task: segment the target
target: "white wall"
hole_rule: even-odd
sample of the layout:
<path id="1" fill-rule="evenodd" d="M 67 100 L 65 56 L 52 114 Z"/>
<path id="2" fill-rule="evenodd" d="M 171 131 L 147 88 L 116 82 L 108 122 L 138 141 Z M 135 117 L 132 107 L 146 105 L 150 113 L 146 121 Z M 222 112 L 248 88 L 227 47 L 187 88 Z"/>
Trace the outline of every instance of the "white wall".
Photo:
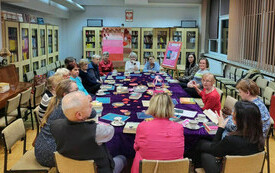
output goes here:
<path id="1" fill-rule="evenodd" d="M 61 58 L 69 56 L 72 56 L 78 59 L 82 58 L 82 27 L 87 25 L 87 19 L 103 19 L 103 26 L 120 26 L 123 22 L 125 27 L 172 27 L 181 25 L 181 20 L 186 20 L 190 19 L 193 20 L 197 20 L 198 25 L 200 26 L 200 8 L 197 4 L 197 6 L 175 7 L 136 7 L 138 6 L 130 7 L 100 6 L 85 6 L 86 12 L 75 12 L 70 14 L 70 18 L 67 20 L 63 20 L 62 28 L 61 33 L 62 37 L 60 43 L 60 56 Z M 133 9 L 134 17 L 133 22 L 125 22 L 125 17 L 124 17 L 126 9 Z"/>

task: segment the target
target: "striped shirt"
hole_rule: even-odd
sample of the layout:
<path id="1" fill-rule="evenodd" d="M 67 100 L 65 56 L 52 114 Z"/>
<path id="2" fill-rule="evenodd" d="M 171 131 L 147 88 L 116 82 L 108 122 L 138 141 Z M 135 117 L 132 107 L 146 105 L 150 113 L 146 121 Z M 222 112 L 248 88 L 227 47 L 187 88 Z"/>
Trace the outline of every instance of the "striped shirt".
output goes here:
<path id="1" fill-rule="evenodd" d="M 39 107 L 39 117 L 40 121 L 41 121 L 45 113 L 50 101 L 53 96 L 53 94 L 48 90 L 47 89 L 41 100 Z"/>

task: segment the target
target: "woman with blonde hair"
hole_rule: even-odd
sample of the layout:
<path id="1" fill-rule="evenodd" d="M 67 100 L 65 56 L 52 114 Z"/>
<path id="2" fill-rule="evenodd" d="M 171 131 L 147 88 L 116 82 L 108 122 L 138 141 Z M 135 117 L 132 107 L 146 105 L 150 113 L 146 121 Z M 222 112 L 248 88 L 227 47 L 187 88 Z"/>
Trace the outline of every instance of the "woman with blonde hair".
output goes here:
<path id="1" fill-rule="evenodd" d="M 73 81 L 67 79 L 62 81 L 57 85 L 56 89 L 56 93 L 51 100 L 44 116 L 41 123 L 41 130 L 35 142 L 35 155 L 37 160 L 41 165 L 49 167 L 53 167 L 55 166 L 54 153 L 52 152 L 56 151 L 56 146 L 55 141 L 50 131 L 50 125 L 54 120 L 59 119 L 65 118 L 65 116 L 62 110 L 61 103 L 62 98 L 67 94 L 71 92 L 79 90 L 78 89 L 77 84 Z"/>
<path id="2" fill-rule="evenodd" d="M 150 101 L 149 107 L 146 113 L 153 116 L 155 118 L 151 121 L 144 121 L 139 124 L 137 128 L 134 146 L 136 153 L 133 163 L 131 171 L 133 173 L 139 173 L 139 161 L 143 159 L 154 160 L 167 160 L 182 159 L 184 152 L 184 131 L 183 126 L 168 119 L 174 115 L 174 105 L 172 102 L 172 100 L 169 95 L 164 93 L 160 93 L 153 96 Z"/>
<path id="3" fill-rule="evenodd" d="M 44 95 L 43 96 L 40 103 L 39 108 L 39 115 L 40 121 L 41 121 L 45 113 L 51 99 L 55 94 L 55 90 L 59 82 L 63 80 L 64 79 L 63 76 L 59 75 L 54 75 L 52 76 L 47 79 L 47 83 L 46 84 L 47 88 Z"/>

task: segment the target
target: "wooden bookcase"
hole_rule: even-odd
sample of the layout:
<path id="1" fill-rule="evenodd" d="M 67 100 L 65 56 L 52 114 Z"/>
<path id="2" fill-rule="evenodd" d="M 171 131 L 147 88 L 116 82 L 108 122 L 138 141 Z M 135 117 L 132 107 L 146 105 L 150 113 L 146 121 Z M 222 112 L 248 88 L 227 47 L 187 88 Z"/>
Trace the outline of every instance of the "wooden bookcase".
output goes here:
<path id="1" fill-rule="evenodd" d="M 140 37 L 141 28 L 131 28 L 131 33 L 132 41 L 131 41 L 132 43 L 131 48 L 132 46 L 132 51 L 136 53 L 139 61 L 140 61 L 140 46 L 141 46 L 140 42 L 141 36 Z"/>
<path id="2" fill-rule="evenodd" d="M 57 26 L 53 26 L 53 53 L 54 59 L 53 61 L 55 62 L 59 60 L 59 27 Z"/>
<path id="3" fill-rule="evenodd" d="M 167 45 L 169 41 L 179 41 L 183 43 L 181 53 L 178 61 L 178 65 L 184 66 L 186 62 L 186 58 L 190 53 L 194 53 L 198 58 L 198 28 L 131 28 L 132 42 L 132 50 L 137 54 L 139 62 L 140 60 L 141 66 L 145 64 L 149 56 L 154 56 L 159 63 L 161 64 L 163 60 L 166 50 Z M 92 55 L 97 54 L 101 55 L 102 51 L 102 40 L 101 33 L 102 27 L 83 27 L 83 58 L 91 59 Z"/>
<path id="4" fill-rule="evenodd" d="M 194 53 L 196 56 L 198 61 L 198 28 L 171 28 L 170 31 L 170 41 L 173 41 L 182 42 L 182 48 L 180 56 L 179 55 L 178 65 L 184 65 L 185 67 L 186 62 L 186 58 L 190 55 L 188 54 Z"/>
<path id="5" fill-rule="evenodd" d="M 142 34 L 141 41 L 142 45 L 141 52 L 141 59 L 140 61 L 143 66 L 147 61 L 149 57 L 150 56 L 154 56 L 159 63 L 161 64 L 164 57 L 164 56 L 168 42 L 169 42 L 169 28 L 142 28 Z"/>
<path id="6" fill-rule="evenodd" d="M 83 27 L 83 58 L 91 60 L 92 56 L 96 54 L 101 55 L 102 51 L 102 38 L 101 34 L 102 30 L 102 27 Z"/>
<path id="7" fill-rule="evenodd" d="M 43 25 L 24 23 L 14 22 L 8 21 L 4 21 L 2 27 L 2 33 L 5 38 L 3 42 L 3 46 L 9 49 L 13 56 L 8 57 L 8 64 L 15 64 L 19 76 L 19 80 L 23 82 L 23 77 L 25 73 L 38 69 L 45 66 L 51 62 L 55 62 L 58 58 L 58 27 L 51 25 Z"/>

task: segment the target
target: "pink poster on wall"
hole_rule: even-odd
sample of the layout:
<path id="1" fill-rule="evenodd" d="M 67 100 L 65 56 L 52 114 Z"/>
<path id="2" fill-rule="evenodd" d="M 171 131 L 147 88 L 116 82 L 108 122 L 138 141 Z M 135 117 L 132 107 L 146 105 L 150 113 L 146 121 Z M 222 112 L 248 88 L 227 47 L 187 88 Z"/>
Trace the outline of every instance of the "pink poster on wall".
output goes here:
<path id="1" fill-rule="evenodd" d="M 162 63 L 162 67 L 172 69 L 176 69 L 176 67 L 179 55 L 181 50 L 182 42 L 169 42 L 167 47 L 163 62 Z"/>
<path id="2" fill-rule="evenodd" d="M 113 27 L 109 27 L 107 28 L 103 28 L 102 32 L 103 42 L 103 52 L 107 51 L 108 53 L 109 51 L 109 59 L 112 61 L 123 61 L 124 54 L 129 54 L 130 51 L 131 53 L 131 34 L 130 36 L 129 31 L 127 28 Z"/>

